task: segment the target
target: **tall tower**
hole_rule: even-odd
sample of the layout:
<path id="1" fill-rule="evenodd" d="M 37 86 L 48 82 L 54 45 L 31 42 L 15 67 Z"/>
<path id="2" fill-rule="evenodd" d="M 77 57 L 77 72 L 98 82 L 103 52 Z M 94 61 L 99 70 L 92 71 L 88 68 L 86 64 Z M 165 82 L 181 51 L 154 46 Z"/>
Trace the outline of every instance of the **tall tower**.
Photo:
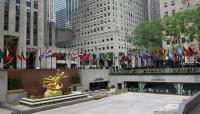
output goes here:
<path id="1" fill-rule="evenodd" d="M 148 20 L 151 21 L 155 21 L 160 19 L 160 4 L 159 0 L 148 0 Z"/>
<path id="2" fill-rule="evenodd" d="M 48 13 L 47 11 L 48 22 L 55 22 L 54 15 L 54 11 L 55 13 L 54 8 L 54 0 L 47 0 L 47 9 Z"/>
<path id="3" fill-rule="evenodd" d="M 85 51 L 90 52 L 98 55 L 102 53 L 116 52 L 115 53 L 116 57 L 120 52 L 125 52 L 131 48 L 132 46 L 127 42 L 126 37 L 125 39 L 126 34 L 131 34 L 134 29 L 140 22 L 145 20 L 146 19 L 146 8 L 145 10 L 146 5 L 145 0 L 90 0 L 81 0 L 80 3 L 79 9 L 74 12 L 73 15 L 73 24 L 72 29 L 74 32 L 75 39 L 64 45 L 66 46 L 64 47 L 71 48 L 74 50 L 81 51 L 87 50 Z"/>
<path id="4" fill-rule="evenodd" d="M 70 29 L 72 28 L 72 18 L 73 12 L 77 10 L 79 7 L 80 0 L 55 0 L 54 4 L 55 14 L 56 26 L 57 28 Z"/>

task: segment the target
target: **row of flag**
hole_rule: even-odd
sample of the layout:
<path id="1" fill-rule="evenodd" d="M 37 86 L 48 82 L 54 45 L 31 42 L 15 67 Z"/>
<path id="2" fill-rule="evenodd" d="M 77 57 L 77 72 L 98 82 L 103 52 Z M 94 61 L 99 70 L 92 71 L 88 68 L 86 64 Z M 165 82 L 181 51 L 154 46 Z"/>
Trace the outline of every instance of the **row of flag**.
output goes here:
<path id="1" fill-rule="evenodd" d="M 97 55 L 93 53 L 84 51 L 70 52 L 72 51 L 65 51 L 65 53 L 61 53 L 61 49 L 59 53 L 56 53 L 51 50 L 44 50 L 43 52 L 39 52 L 39 54 L 35 54 L 37 53 L 31 55 L 29 54 L 24 54 L 23 50 L 20 54 L 18 51 L 14 54 L 9 53 L 8 49 L 5 49 L 4 52 L 0 50 L 0 58 L 3 58 L 6 62 L 10 62 L 14 60 L 13 59 L 15 56 L 17 60 L 25 61 L 29 59 L 34 60 L 38 55 L 40 61 L 44 58 L 48 59 L 49 58 L 56 58 L 56 60 L 63 60 L 70 59 L 70 60 L 79 58 L 82 62 L 87 62 L 85 63 L 92 62 L 94 63 L 99 60 L 104 61 L 109 61 L 120 60 L 118 61 L 123 62 L 128 61 L 126 62 L 130 63 L 132 62 L 132 58 L 136 57 L 145 58 L 150 58 L 154 60 L 166 58 L 177 59 L 175 58 L 190 57 L 199 54 L 199 52 L 195 50 L 190 47 L 185 47 L 181 48 L 174 49 L 156 48 L 151 48 L 147 50 L 143 51 L 142 51 L 138 54 L 128 53 L 126 54 L 121 52 L 117 55 L 116 56 L 113 52 L 107 53 L 101 53 L 98 58 Z"/>
<path id="2" fill-rule="evenodd" d="M 156 48 L 152 48 L 148 50 L 141 52 L 140 55 L 141 58 L 147 58 L 156 59 L 156 57 L 164 58 L 165 57 L 169 59 L 169 58 L 174 59 L 176 59 L 178 57 L 191 57 L 195 55 L 197 55 L 200 53 L 196 50 L 195 50 L 188 46 L 188 47 L 179 48 L 175 49 L 167 49 L 163 48 L 163 49 Z"/>

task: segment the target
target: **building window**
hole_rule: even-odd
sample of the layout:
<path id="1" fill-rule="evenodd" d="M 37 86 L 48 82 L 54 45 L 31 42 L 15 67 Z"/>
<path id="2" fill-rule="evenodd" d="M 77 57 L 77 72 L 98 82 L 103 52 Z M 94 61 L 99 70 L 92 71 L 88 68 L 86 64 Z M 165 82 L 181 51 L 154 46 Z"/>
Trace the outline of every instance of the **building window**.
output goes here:
<path id="1" fill-rule="evenodd" d="M 10 0 L 4 0 L 4 30 L 8 31 L 9 27 L 9 8 Z"/>
<path id="2" fill-rule="evenodd" d="M 27 1 L 27 7 L 31 7 L 31 1 Z"/>
<path id="3" fill-rule="evenodd" d="M 167 7 L 168 6 L 166 1 L 164 4 L 164 7 Z"/>
<path id="4" fill-rule="evenodd" d="M 20 26 L 19 28 L 20 22 L 20 1 L 18 0 L 16 2 L 17 6 L 16 4 L 16 19 L 15 28 L 15 32 L 19 32 L 19 30 Z"/>
<path id="5" fill-rule="evenodd" d="M 165 15 L 166 16 L 168 16 L 168 12 L 166 10 Z"/>
<path id="6" fill-rule="evenodd" d="M 175 5 L 175 1 L 173 1 L 175 0 L 171 1 L 171 6 L 174 6 Z"/>
<path id="7" fill-rule="evenodd" d="M 35 10 L 34 13 L 34 25 L 33 30 L 34 36 L 33 41 L 33 45 L 36 46 L 38 45 L 38 31 L 37 33 L 38 25 L 38 14 Z"/>
<path id="8" fill-rule="evenodd" d="M 38 9 L 38 1 L 34 1 L 34 8 L 37 9 Z"/>
<path id="9" fill-rule="evenodd" d="M 26 41 L 27 45 L 30 45 L 30 30 L 31 26 L 30 22 L 31 20 L 30 15 L 31 17 L 31 12 L 28 8 L 27 11 L 27 24 L 26 33 L 27 31 L 26 37 L 27 37 Z"/>
<path id="10" fill-rule="evenodd" d="M 172 10 L 172 15 L 175 15 L 175 10 Z"/>

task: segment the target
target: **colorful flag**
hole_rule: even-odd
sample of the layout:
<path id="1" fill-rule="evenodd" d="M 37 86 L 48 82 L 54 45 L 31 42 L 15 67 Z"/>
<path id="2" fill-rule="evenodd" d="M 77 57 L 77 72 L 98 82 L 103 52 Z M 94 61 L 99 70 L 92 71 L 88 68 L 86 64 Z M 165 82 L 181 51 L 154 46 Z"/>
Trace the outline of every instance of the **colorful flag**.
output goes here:
<path id="1" fill-rule="evenodd" d="M 52 56 L 52 51 L 50 50 L 49 49 L 46 53 L 45 58 L 48 59 L 46 58 L 51 58 Z"/>
<path id="2" fill-rule="evenodd" d="M 24 55 L 23 51 L 22 50 L 21 55 L 22 60 L 26 61 L 28 58 L 27 56 L 27 59 Z"/>
<path id="3" fill-rule="evenodd" d="M 10 53 L 8 49 L 6 49 L 6 54 L 5 61 L 8 63 L 13 60 L 13 55 L 11 54 Z"/>
<path id="4" fill-rule="evenodd" d="M 18 51 L 16 53 L 16 58 L 20 60 L 22 60 L 22 58 Z"/>

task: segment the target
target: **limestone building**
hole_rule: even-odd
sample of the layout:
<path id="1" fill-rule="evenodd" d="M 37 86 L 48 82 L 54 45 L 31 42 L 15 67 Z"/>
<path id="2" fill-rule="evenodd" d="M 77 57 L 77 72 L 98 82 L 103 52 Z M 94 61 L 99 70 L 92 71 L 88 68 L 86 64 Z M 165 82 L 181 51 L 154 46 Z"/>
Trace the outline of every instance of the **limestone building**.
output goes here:
<path id="1" fill-rule="evenodd" d="M 159 0 L 148 0 L 148 20 L 151 21 L 155 21 L 160 19 L 160 4 Z"/>
<path id="2" fill-rule="evenodd" d="M 188 9 L 198 7 L 200 4 L 200 0 L 160 0 L 160 12 L 161 18 L 166 15 L 169 16 L 175 14 L 177 12 L 178 12 Z"/>
<path id="3" fill-rule="evenodd" d="M 74 40 L 69 43 L 65 44 L 67 48 L 71 48 L 78 51 L 85 51 L 97 54 L 98 57 L 100 53 L 115 52 L 116 57 L 117 56 L 119 52 L 125 52 L 131 48 L 131 45 L 126 41 L 125 36 L 126 34 L 130 34 L 133 30 L 140 22 L 145 20 L 146 18 L 147 20 L 146 14 L 145 5 L 145 0 L 91 0 L 81 0 L 79 9 L 73 13 L 73 26 L 74 36 L 75 36 Z M 118 62 L 115 63 L 118 64 Z"/>
<path id="4" fill-rule="evenodd" d="M 0 49 L 3 51 L 7 48 L 12 55 L 15 55 L 17 51 L 20 55 L 23 52 L 25 56 L 30 56 L 30 58 L 25 61 L 25 60 L 14 59 L 11 65 L 6 65 L 6 63 L 2 58 L 1 60 L 0 67 L 3 68 L 8 68 L 12 66 L 12 67 L 17 68 L 34 68 L 38 66 L 39 67 L 45 67 L 45 61 L 39 62 L 39 52 L 42 52 L 45 47 L 44 43 L 45 39 L 45 15 L 44 17 L 45 9 L 45 1 L 43 0 L 0 0 L 0 15 L 1 19 L 0 24 Z M 33 60 L 32 56 L 37 57 Z"/>

